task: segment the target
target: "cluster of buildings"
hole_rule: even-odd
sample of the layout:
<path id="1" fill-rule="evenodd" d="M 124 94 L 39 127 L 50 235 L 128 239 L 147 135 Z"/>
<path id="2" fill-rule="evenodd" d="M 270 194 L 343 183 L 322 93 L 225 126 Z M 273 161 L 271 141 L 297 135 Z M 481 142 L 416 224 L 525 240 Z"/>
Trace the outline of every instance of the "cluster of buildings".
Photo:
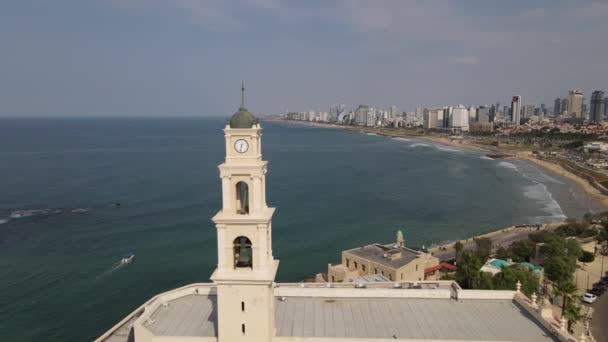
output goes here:
<path id="1" fill-rule="evenodd" d="M 426 129 L 443 130 L 454 132 L 483 131 L 492 131 L 496 127 L 518 127 L 523 124 L 577 123 L 600 123 L 608 119 L 608 99 L 603 91 L 599 90 L 593 92 L 588 106 L 582 90 L 575 89 L 570 91 L 565 98 L 556 98 L 552 108 L 543 104 L 539 106 L 524 103 L 522 96 L 514 95 L 508 105 L 501 106 L 500 102 L 490 105 L 464 106 L 464 105 L 423 108 L 418 107 L 412 112 L 398 112 L 396 106 L 385 109 L 374 108 L 366 105 L 360 105 L 349 111 L 344 104 L 333 107 L 327 112 L 310 111 L 306 112 L 289 112 L 285 115 L 287 119 L 292 120 L 333 123 L 344 125 L 376 127 L 422 127 Z"/>
<path id="2" fill-rule="evenodd" d="M 226 125 L 224 131 L 226 156 L 219 168 L 222 193 L 221 208 L 213 218 L 217 234 L 217 266 L 211 277 L 212 282 L 191 284 L 156 295 L 137 308 L 96 340 L 100 342 L 246 342 L 340 341 L 345 342 L 376 341 L 577 341 L 567 330 L 565 319 L 555 320 L 548 302 L 526 297 L 521 291 L 521 284 L 508 291 L 480 291 L 462 289 L 455 281 L 406 281 L 423 277 L 424 269 L 437 269 L 436 261 L 426 253 L 406 248 L 402 236 L 395 244 L 366 246 L 359 250 L 345 252 L 347 267 L 365 267 L 366 272 L 384 272 L 389 281 L 362 283 L 289 284 L 274 282 L 280 262 L 273 257 L 272 220 L 275 209 L 266 205 L 266 178 L 268 163 L 262 159 L 262 129 L 260 123 L 242 104 Z"/>

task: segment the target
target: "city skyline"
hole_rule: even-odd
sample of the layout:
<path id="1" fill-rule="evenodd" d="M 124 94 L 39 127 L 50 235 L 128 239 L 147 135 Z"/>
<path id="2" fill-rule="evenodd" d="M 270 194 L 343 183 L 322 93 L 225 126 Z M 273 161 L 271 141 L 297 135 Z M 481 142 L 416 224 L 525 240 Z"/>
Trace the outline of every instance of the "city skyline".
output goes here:
<path id="1" fill-rule="evenodd" d="M 248 86 L 248 103 L 260 113 L 284 113 L 287 109 L 328 108 L 336 103 L 390 105 L 408 109 L 441 103 L 488 104 L 498 100 L 504 103 L 514 94 L 522 94 L 525 103 L 551 104 L 556 96 L 565 97 L 570 89 L 583 89 L 587 103 L 593 90 L 607 90 L 604 80 L 608 65 L 604 58 L 608 47 L 593 42 L 602 41 L 608 29 L 608 3 L 593 1 L 517 1 L 507 3 L 480 1 L 403 1 L 359 2 L 352 1 L 289 3 L 278 0 L 247 0 L 231 2 L 184 0 L 123 1 L 101 0 L 92 2 L 48 1 L 8 1 L 0 5 L 0 40 L 4 54 L 0 67 L 0 116 L 119 116 L 228 115 L 239 97 L 238 86 L 243 79 Z"/>

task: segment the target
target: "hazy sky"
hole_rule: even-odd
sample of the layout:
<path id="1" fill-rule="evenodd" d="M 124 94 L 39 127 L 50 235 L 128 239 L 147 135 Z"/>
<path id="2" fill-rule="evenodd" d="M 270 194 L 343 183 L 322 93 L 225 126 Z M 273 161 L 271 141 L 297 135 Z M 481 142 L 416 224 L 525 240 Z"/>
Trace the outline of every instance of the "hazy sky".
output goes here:
<path id="1" fill-rule="evenodd" d="M 521 94 L 525 103 L 552 105 L 555 96 L 565 96 L 570 88 L 582 88 L 589 99 L 591 90 L 608 88 L 608 1 L 564 0 L 426 0 L 364 1 L 284 0 L 1 0 L 0 8 L 0 116 L 111 116 L 230 115 L 239 105 L 241 79 L 246 83 L 248 108 L 256 113 L 280 113 L 289 110 L 327 109 L 331 105 L 342 103 L 349 105 L 366 104 L 383 108 L 394 104 L 407 111 L 419 106 L 505 102 L 514 94 Z"/>

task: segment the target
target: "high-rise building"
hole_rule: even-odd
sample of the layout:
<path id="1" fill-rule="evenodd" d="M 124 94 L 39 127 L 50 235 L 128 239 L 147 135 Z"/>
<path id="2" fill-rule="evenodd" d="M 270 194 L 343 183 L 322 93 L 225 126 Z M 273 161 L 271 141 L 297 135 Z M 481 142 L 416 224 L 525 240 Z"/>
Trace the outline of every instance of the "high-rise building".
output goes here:
<path id="1" fill-rule="evenodd" d="M 514 96 L 513 95 L 510 112 L 511 116 L 511 121 L 517 126 L 521 125 L 520 124 L 520 119 L 522 100 L 521 96 L 518 95 Z"/>
<path id="2" fill-rule="evenodd" d="M 583 119 L 583 94 L 582 90 L 575 89 L 570 91 L 568 97 L 568 114 L 573 117 Z"/>
<path id="3" fill-rule="evenodd" d="M 606 105 L 603 91 L 593 91 L 591 98 L 591 104 L 590 121 L 596 123 L 603 121 L 604 114 Z"/>
<path id="4" fill-rule="evenodd" d="M 491 108 L 487 108 L 486 106 L 481 106 L 477 109 L 476 114 L 476 121 L 482 123 L 488 123 L 492 121 L 491 118 Z"/>
<path id="5" fill-rule="evenodd" d="M 604 100 L 604 105 L 605 103 L 604 110 L 604 117 L 607 118 L 608 118 L 608 97 L 605 97 Z"/>
<path id="6" fill-rule="evenodd" d="M 397 107 L 393 105 L 393 106 L 390 107 L 389 118 L 391 119 L 395 119 L 397 115 Z"/>
<path id="7" fill-rule="evenodd" d="M 367 112 L 366 126 L 371 127 L 375 126 L 377 122 L 377 114 L 375 109 L 373 108 L 369 108 Z"/>
<path id="8" fill-rule="evenodd" d="M 359 105 L 357 109 L 355 111 L 355 124 L 358 126 L 365 126 L 367 123 L 369 108 L 368 106 L 364 105 Z"/>
<path id="9" fill-rule="evenodd" d="M 524 118 L 528 118 L 533 115 L 534 115 L 535 111 L 535 106 L 533 105 L 525 105 L 523 108 L 523 113 L 522 117 Z"/>
<path id="10" fill-rule="evenodd" d="M 556 98 L 554 102 L 553 115 L 556 116 L 561 114 L 562 110 L 561 107 L 562 101 L 559 97 L 557 98 Z"/>
<path id="11" fill-rule="evenodd" d="M 569 100 L 567 98 L 563 98 L 561 104 L 561 110 L 559 114 L 561 115 L 564 114 L 568 114 L 569 104 Z"/>
<path id="12" fill-rule="evenodd" d="M 425 108 L 423 115 L 423 127 L 426 129 L 433 129 L 440 128 L 444 127 L 443 118 L 443 108 L 430 108 L 432 109 Z"/>
<path id="13" fill-rule="evenodd" d="M 469 131 L 469 110 L 463 105 L 459 105 L 455 107 L 451 107 L 450 123 L 449 127 L 454 131 L 459 131 L 464 132 Z"/>
<path id="14" fill-rule="evenodd" d="M 475 122 L 477 117 L 477 110 L 474 106 L 470 106 L 468 110 L 469 112 L 469 117 L 468 115 L 469 122 Z"/>
<path id="15" fill-rule="evenodd" d="M 546 115 L 547 110 L 545 105 L 543 102 L 540 107 L 540 115 L 544 115 L 542 116 Z"/>

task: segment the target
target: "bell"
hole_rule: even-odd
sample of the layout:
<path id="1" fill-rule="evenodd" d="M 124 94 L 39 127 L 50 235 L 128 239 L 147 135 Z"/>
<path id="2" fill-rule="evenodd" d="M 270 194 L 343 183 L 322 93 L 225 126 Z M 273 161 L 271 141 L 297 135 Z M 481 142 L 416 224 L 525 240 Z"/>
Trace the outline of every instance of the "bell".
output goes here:
<path id="1" fill-rule="evenodd" d="M 251 259 L 251 249 L 247 247 L 240 247 L 239 250 L 237 263 L 237 267 L 250 267 L 252 266 Z"/>

